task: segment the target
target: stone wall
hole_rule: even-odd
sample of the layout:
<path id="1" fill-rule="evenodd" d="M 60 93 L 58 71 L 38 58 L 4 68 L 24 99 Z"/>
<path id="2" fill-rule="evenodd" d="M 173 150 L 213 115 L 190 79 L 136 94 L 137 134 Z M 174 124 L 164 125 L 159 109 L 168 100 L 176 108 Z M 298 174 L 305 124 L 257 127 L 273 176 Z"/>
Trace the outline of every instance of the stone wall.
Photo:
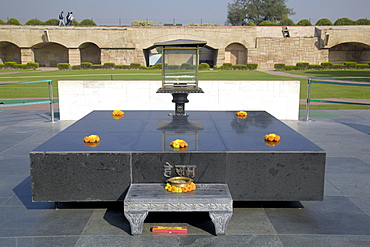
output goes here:
<path id="1" fill-rule="evenodd" d="M 274 63 L 284 63 L 288 65 L 294 65 L 298 62 L 308 62 L 312 64 L 318 64 L 332 60 L 339 64 L 351 59 L 356 62 L 356 57 L 361 56 L 361 63 L 370 62 L 368 55 L 370 48 L 370 26 L 330 26 L 286 27 L 290 37 L 283 37 L 283 27 L 279 26 L 267 27 L 252 26 L 244 27 L 230 27 L 226 26 L 212 27 L 194 27 L 180 26 L 166 27 L 162 26 L 146 27 L 67 27 L 45 26 L 18 26 L 0 25 L 0 60 L 4 62 L 9 61 L 14 61 L 23 63 L 35 61 L 34 49 L 41 47 L 46 49 L 42 54 L 48 54 L 50 61 L 44 61 L 45 66 L 54 66 L 55 62 L 66 59 L 71 65 L 79 64 L 83 61 L 90 60 L 95 63 L 112 62 L 118 64 L 129 64 L 133 62 L 147 64 L 148 54 L 153 47 L 155 43 L 178 39 L 202 40 L 207 42 L 207 47 L 214 52 L 213 64 L 219 66 L 226 62 L 230 62 L 235 64 L 258 63 L 258 69 L 273 69 Z M 68 50 L 68 58 L 56 59 L 59 55 L 47 50 L 50 43 L 60 45 Z M 352 54 L 348 51 L 337 50 L 344 44 L 351 44 L 360 47 L 364 47 L 366 51 L 358 55 L 358 50 Z M 12 44 L 15 48 L 10 54 L 6 53 L 5 44 Z M 85 49 L 91 45 L 95 46 L 95 49 Z M 100 58 L 92 58 L 100 55 Z M 100 49 L 100 54 L 96 52 Z"/>

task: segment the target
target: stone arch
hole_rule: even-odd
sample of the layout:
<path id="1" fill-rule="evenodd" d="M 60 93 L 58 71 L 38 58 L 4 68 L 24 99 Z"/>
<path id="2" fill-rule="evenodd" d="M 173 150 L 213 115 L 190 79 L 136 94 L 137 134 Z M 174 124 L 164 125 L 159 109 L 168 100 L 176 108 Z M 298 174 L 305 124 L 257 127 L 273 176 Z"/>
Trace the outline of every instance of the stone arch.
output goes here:
<path id="1" fill-rule="evenodd" d="M 33 46 L 32 49 L 34 53 L 34 58 L 36 63 L 37 62 L 42 67 L 56 67 L 58 63 L 68 63 L 69 61 L 68 49 L 64 46 L 57 43 L 49 42 L 42 42 L 44 43 L 39 43 Z"/>
<path id="2" fill-rule="evenodd" d="M 231 43 L 233 44 L 229 44 L 225 49 L 225 63 L 240 64 L 247 64 L 247 56 L 248 52 L 247 48 L 243 45 L 239 43 Z"/>
<path id="3" fill-rule="evenodd" d="M 95 64 L 101 64 L 101 51 L 99 47 L 94 43 L 90 42 L 85 42 L 79 46 L 80 54 L 80 58 L 81 62 L 89 62 Z"/>
<path id="4" fill-rule="evenodd" d="M 361 64 L 366 64 L 370 62 L 370 46 L 362 43 L 354 42 L 350 42 L 346 43 L 342 43 L 335 46 L 329 49 L 329 62 L 331 62 L 335 64 L 342 64 L 345 62 L 355 62 Z"/>
<path id="5" fill-rule="evenodd" d="M 21 62 L 21 51 L 19 47 L 13 43 L 5 41 L 1 41 L 3 42 L 0 42 L 0 63 L 9 62 L 15 62 L 18 64 L 22 63 Z"/>

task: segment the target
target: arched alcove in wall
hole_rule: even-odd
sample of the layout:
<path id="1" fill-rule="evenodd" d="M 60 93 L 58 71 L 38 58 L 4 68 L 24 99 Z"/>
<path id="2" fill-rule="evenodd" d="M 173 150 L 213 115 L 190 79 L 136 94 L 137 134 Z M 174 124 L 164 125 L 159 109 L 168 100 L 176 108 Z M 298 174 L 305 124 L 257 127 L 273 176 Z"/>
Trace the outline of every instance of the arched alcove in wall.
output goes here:
<path id="1" fill-rule="evenodd" d="M 95 44 L 90 42 L 85 42 L 79 46 L 80 54 L 80 58 L 81 62 L 89 62 L 95 64 L 101 64 L 101 51 L 99 47 Z"/>
<path id="2" fill-rule="evenodd" d="M 200 53 L 199 62 L 202 63 L 206 63 L 210 65 L 210 67 L 212 67 L 217 64 L 217 62 L 218 50 L 206 45 L 203 47 L 201 47 L 199 53 Z"/>
<path id="3" fill-rule="evenodd" d="M 22 63 L 21 62 L 21 55 L 20 48 L 16 45 L 15 44 L 10 42 L 3 41 L 1 42 L 0 43 L 0 63 L 11 62 L 15 62 L 18 64 Z"/>
<path id="4" fill-rule="evenodd" d="M 248 55 L 247 49 L 245 46 L 239 43 L 232 43 L 225 48 L 225 63 L 240 64 L 247 64 L 247 53 Z"/>
<path id="5" fill-rule="evenodd" d="M 68 49 L 62 45 L 58 44 L 59 43 L 47 42 L 42 42 L 44 43 L 39 43 L 33 46 L 32 49 L 34 53 L 34 58 L 36 63 L 37 62 L 42 67 L 56 67 L 58 63 L 69 63 Z"/>
<path id="6" fill-rule="evenodd" d="M 335 64 L 342 64 L 345 62 L 355 62 L 361 64 L 366 64 L 370 62 L 370 46 L 362 43 L 352 42 L 348 43 L 342 43 L 335 46 L 329 49 L 329 62 L 331 62 Z"/>

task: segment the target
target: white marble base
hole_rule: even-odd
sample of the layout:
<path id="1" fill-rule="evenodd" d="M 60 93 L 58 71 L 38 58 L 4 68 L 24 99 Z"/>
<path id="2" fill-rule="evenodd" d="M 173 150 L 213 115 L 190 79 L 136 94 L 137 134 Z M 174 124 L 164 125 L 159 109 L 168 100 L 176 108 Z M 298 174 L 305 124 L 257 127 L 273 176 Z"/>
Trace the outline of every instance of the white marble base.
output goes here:
<path id="1" fill-rule="evenodd" d="M 164 93 L 156 93 L 157 89 L 161 87 L 161 81 L 58 81 L 60 117 L 60 120 L 78 120 L 94 110 L 166 110 L 174 113 L 175 105 L 172 101 L 172 95 Z M 199 81 L 199 86 L 203 89 L 204 93 L 188 94 L 189 103 L 185 104 L 186 110 L 233 110 L 237 111 L 242 110 L 246 111 L 251 110 L 264 110 L 281 120 L 298 120 L 299 107 L 300 81 Z"/>

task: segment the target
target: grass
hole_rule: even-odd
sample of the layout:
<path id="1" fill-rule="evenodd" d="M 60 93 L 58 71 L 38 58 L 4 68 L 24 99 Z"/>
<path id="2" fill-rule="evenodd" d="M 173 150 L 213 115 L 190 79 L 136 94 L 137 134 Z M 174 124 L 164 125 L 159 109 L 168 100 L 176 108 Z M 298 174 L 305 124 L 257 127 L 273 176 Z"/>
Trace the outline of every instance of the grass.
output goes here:
<path id="1" fill-rule="evenodd" d="M 0 70 L 0 81 L 17 81 L 24 82 L 28 81 L 49 80 L 53 81 L 54 98 L 58 96 L 57 81 L 62 80 L 161 80 L 161 70 L 76 70 L 34 71 L 10 71 Z M 259 71 L 207 70 L 209 71 L 199 71 L 199 77 L 200 83 L 206 83 L 207 80 L 297 80 L 301 81 L 301 85 L 300 98 L 304 100 L 307 96 L 307 79 L 279 76 L 273 75 Z M 341 98 L 370 99 L 370 87 L 347 86 L 320 84 L 311 84 L 311 98 Z M 0 98 L 4 99 L 25 98 L 49 98 L 49 92 L 47 83 L 33 83 L 31 84 L 12 84 L 0 85 Z M 302 75 L 316 77 L 341 77 L 346 80 L 353 80 L 370 81 L 370 75 L 370 70 L 357 70 L 349 71 L 292 71 L 286 72 L 295 75 Z M 350 105 L 337 105 L 311 105 L 311 109 L 370 109 L 370 106 Z M 1 74 L 3 72 L 17 72 L 19 73 Z M 357 77 L 369 77 L 369 78 L 362 78 L 354 79 Z M 300 107 L 304 109 L 305 105 Z"/>

